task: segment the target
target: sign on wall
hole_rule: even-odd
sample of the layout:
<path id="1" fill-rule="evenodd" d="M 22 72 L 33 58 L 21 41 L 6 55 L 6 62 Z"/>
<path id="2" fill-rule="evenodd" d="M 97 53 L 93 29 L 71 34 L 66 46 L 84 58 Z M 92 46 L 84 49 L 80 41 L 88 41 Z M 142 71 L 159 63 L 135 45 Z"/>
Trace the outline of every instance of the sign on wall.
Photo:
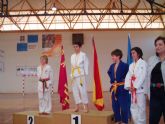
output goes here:
<path id="1" fill-rule="evenodd" d="M 37 67 L 33 66 L 17 66 L 16 69 L 16 75 L 19 76 L 32 77 L 36 77 L 37 75 Z"/>
<path id="2" fill-rule="evenodd" d="M 17 51 L 20 52 L 31 50 L 36 49 L 37 48 L 38 40 L 38 35 L 27 35 L 27 39 L 26 36 L 22 35 L 21 35 L 17 44 Z"/>
<path id="3" fill-rule="evenodd" d="M 32 50 L 37 48 L 38 39 L 38 35 L 28 35 L 28 50 Z"/>

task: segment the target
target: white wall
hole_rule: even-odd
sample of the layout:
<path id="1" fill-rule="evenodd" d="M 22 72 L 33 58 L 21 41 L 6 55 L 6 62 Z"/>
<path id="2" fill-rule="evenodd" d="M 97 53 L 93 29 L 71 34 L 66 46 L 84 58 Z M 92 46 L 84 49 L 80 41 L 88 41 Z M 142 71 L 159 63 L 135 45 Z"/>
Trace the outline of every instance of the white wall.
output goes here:
<path id="1" fill-rule="evenodd" d="M 70 57 L 73 52 L 72 43 L 72 33 L 74 32 L 68 31 L 62 32 L 37 32 L 15 33 L 0 33 L 0 49 L 5 50 L 5 72 L 0 72 L 0 93 L 15 93 L 22 92 L 22 79 L 23 78 L 16 76 L 16 66 L 37 66 L 39 63 L 39 58 L 41 54 L 42 50 L 41 46 L 42 34 L 45 33 L 49 33 L 62 34 L 62 40 L 64 47 L 68 77 L 69 80 L 70 70 Z M 107 74 L 108 69 L 110 64 L 112 64 L 110 53 L 116 48 L 121 48 L 124 54 L 123 60 L 126 61 L 127 51 L 127 41 L 128 33 L 131 33 L 132 46 L 138 46 L 142 48 L 144 53 L 144 59 L 147 60 L 150 56 L 154 54 L 154 47 L 153 43 L 156 37 L 160 35 L 165 36 L 165 31 L 161 30 L 155 30 L 151 31 L 82 31 L 76 33 L 84 33 L 85 40 L 85 44 L 82 49 L 86 52 L 89 58 L 90 64 L 90 71 L 89 76 L 87 80 L 88 86 L 88 90 L 91 91 L 92 89 L 92 82 L 93 58 L 92 37 L 94 36 L 98 54 L 100 70 L 102 79 L 103 86 L 103 90 L 105 91 L 109 90 L 109 78 Z M 16 52 L 16 45 L 19 40 L 19 35 L 24 35 L 33 34 L 38 34 L 39 38 L 38 49 L 26 52 Z M 58 83 L 58 78 L 60 57 L 54 55 L 50 60 L 50 64 L 53 69 L 55 74 L 54 78 L 55 78 L 54 90 L 57 91 Z M 25 83 L 25 92 L 27 93 L 32 92 L 36 92 L 37 86 L 37 80 L 34 78 L 26 78 Z"/>

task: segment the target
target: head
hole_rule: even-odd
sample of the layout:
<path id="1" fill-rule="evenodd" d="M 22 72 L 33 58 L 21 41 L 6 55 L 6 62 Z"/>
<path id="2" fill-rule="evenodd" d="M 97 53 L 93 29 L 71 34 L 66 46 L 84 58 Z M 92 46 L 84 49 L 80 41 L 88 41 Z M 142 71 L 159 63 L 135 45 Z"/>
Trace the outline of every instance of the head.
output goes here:
<path id="1" fill-rule="evenodd" d="M 83 44 L 83 41 L 74 41 L 72 42 L 75 52 L 78 53 L 79 53 Z"/>
<path id="2" fill-rule="evenodd" d="M 44 55 L 40 57 L 40 64 L 43 65 L 47 64 L 48 62 L 48 57 L 45 55 Z"/>
<path id="3" fill-rule="evenodd" d="M 134 61 L 136 61 L 140 59 L 141 57 L 142 59 L 143 54 L 142 50 L 140 49 L 142 48 L 136 47 L 135 47 L 131 49 L 131 54 Z"/>
<path id="4" fill-rule="evenodd" d="M 162 37 L 160 36 L 156 38 L 155 41 L 154 46 L 155 44 L 156 55 L 159 56 L 164 53 L 165 53 L 165 37 Z"/>
<path id="5" fill-rule="evenodd" d="M 115 49 L 115 50 L 111 52 L 112 60 L 115 64 L 116 62 L 120 61 L 123 55 L 121 50 L 119 49 Z"/>

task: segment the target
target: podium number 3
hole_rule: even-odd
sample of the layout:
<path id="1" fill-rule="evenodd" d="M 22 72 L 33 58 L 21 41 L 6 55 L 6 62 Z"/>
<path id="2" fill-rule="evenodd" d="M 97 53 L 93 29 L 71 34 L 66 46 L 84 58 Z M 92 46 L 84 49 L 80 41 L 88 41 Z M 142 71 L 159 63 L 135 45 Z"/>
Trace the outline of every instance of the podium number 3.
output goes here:
<path id="1" fill-rule="evenodd" d="M 73 114 L 71 116 L 71 124 L 81 124 L 81 115 L 77 115 Z"/>
<path id="2" fill-rule="evenodd" d="M 27 124 L 34 124 L 34 116 L 27 116 Z"/>

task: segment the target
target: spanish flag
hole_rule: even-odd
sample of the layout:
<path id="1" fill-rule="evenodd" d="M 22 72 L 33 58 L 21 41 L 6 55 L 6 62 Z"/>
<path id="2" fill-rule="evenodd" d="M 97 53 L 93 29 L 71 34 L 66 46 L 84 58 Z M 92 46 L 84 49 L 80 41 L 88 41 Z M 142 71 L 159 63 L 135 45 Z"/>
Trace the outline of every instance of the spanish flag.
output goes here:
<path id="1" fill-rule="evenodd" d="M 60 102 L 62 105 L 62 110 L 70 109 L 69 108 L 69 100 L 68 89 L 67 76 L 65 62 L 65 58 L 64 53 L 63 46 L 61 46 L 61 60 L 60 67 L 59 78 L 58 91 L 60 98 Z"/>
<path id="2" fill-rule="evenodd" d="M 94 55 L 94 67 L 93 69 L 94 73 L 93 71 L 94 75 L 94 82 L 93 97 L 93 101 L 96 107 L 99 111 L 102 111 L 104 107 L 104 103 L 103 98 L 102 88 L 100 76 L 98 61 L 96 47 L 95 48 L 94 36 L 92 40 L 93 40 Z"/>

